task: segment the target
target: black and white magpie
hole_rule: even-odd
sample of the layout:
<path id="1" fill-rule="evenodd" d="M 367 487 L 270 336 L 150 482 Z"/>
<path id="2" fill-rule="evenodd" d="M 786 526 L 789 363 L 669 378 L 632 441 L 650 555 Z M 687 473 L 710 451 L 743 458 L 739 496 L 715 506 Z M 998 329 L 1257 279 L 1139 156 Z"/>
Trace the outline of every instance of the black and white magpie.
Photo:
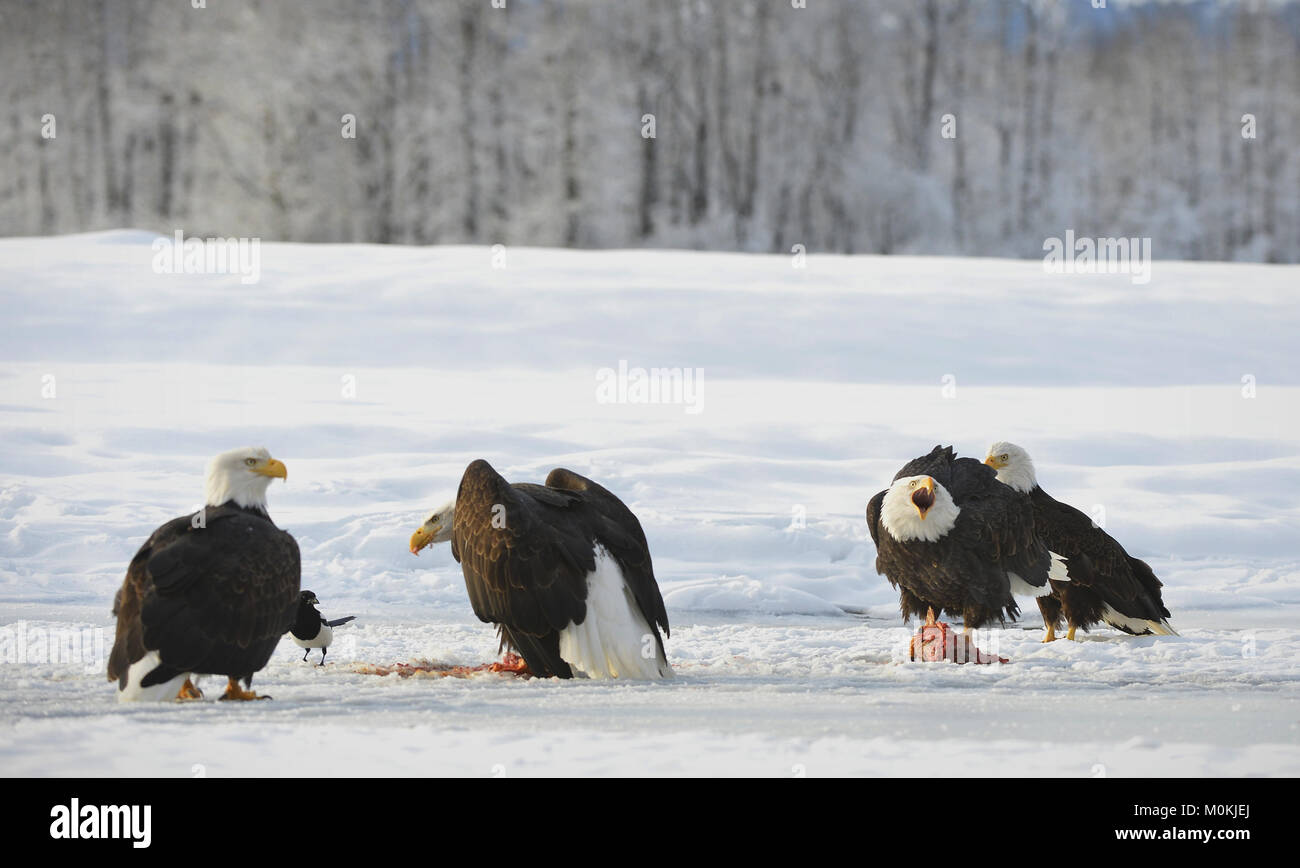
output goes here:
<path id="1" fill-rule="evenodd" d="M 354 620 L 355 615 L 333 620 L 326 620 L 317 609 L 319 601 L 315 594 L 307 589 L 300 592 L 298 611 L 295 622 L 290 631 L 295 644 L 305 649 L 303 660 L 306 661 L 311 649 L 319 648 L 323 651 L 320 664 L 323 666 L 328 647 L 332 643 L 333 628 Z"/>

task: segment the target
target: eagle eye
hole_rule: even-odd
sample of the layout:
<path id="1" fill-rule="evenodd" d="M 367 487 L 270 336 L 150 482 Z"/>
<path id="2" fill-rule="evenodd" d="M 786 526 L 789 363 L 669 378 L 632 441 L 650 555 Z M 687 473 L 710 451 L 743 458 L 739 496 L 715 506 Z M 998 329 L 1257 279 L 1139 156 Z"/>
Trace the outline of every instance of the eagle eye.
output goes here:
<path id="1" fill-rule="evenodd" d="M 1009 454 L 1005 453 L 1000 456 L 1001 460 L 1005 461 L 1009 460 Z"/>
<path id="2" fill-rule="evenodd" d="M 254 466 L 256 463 L 256 459 L 251 457 L 245 459 L 244 463 L 248 466 Z"/>

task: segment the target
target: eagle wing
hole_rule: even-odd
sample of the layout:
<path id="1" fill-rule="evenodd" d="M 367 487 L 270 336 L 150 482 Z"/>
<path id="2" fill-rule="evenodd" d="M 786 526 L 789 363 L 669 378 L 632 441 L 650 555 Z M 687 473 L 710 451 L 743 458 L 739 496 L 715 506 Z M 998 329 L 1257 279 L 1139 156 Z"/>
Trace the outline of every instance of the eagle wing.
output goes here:
<path id="1" fill-rule="evenodd" d="M 1051 555 L 1038 532 L 1034 505 L 1030 497 L 999 482 L 994 469 L 975 459 L 955 457 L 952 448 L 936 446 L 929 455 L 912 462 L 945 486 L 960 510 L 954 532 L 963 543 L 961 549 L 970 553 L 985 570 L 990 563 L 998 566 L 998 572 L 1013 572 L 1031 586 L 1041 588 L 1047 585 L 1051 564 Z M 1000 588 L 1008 583 L 1000 576 L 993 584 Z"/>
<path id="2" fill-rule="evenodd" d="M 884 498 L 887 494 L 887 490 L 882 490 L 869 501 L 866 511 L 866 518 L 870 534 L 874 544 L 879 551 L 880 542 L 878 525 Z"/>
<path id="3" fill-rule="evenodd" d="M 654 576 L 652 560 L 644 533 L 638 519 L 618 497 L 594 481 L 564 468 L 556 468 L 551 471 L 546 480 L 547 487 L 580 493 L 587 507 L 591 509 L 597 539 L 617 560 L 642 615 L 652 629 L 659 628 L 669 635 L 669 623 L 661 593 Z"/>
<path id="4" fill-rule="evenodd" d="M 250 674 L 264 666 L 280 637 L 294 622 L 300 585 L 300 554 L 296 541 L 263 515 L 233 507 L 208 508 L 197 527 L 193 516 L 180 517 L 160 527 L 135 555 L 115 599 L 114 612 L 118 619 L 117 638 L 109 663 L 109 677 L 124 684 L 128 667 L 150 650 L 157 650 L 169 671 L 207 671 L 230 674 Z"/>
<path id="5" fill-rule="evenodd" d="M 461 565 L 472 607 L 478 619 L 502 625 L 502 634 L 534 668 L 544 658 L 546 668 L 568 668 L 558 656 L 558 643 L 540 640 L 584 618 L 587 592 L 586 577 L 596 568 L 592 545 L 571 522 L 553 520 L 581 509 L 581 499 L 577 494 L 534 485 L 511 485 L 482 459 L 472 462 L 465 471 L 457 495 L 452 538 L 452 554 Z"/>
<path id="6" fill-rule="evenodd" d="M 998 482 L 993 473 L 988 484 L 980 490 L 967 489 L 962 500 L 954 499 L 961 509 L 953 533 L 964 540 L 963 548 L 968 549 L 983 565 L 995 565 L 1001 573 L 1014 573 L 1030 586 L 1041 588 L 1047 585 L 1051 567 L 1051 554 L 1037 532 L 1033 504 L 1027 496 Z M 1000 585 L 1007 586 L 1005 576 Z"/>
<path id="7" fill-rule="evenodd" d="M 1129 555 L 1119 542 L 1092 522 L 1091 518 L 1076 508 L 1052 498 L 1040 489 L 1035 495 L 1040 534 L 1056 552 L 1066 558 L 1071 580 L 1081 586 L 1092 589 L 1107 603 L 1126 616 L 1158 621 L 1169 618 L 1170 614 L 1163 604 L 1160 591 L 1162 584 L 1145 562 Z"/>

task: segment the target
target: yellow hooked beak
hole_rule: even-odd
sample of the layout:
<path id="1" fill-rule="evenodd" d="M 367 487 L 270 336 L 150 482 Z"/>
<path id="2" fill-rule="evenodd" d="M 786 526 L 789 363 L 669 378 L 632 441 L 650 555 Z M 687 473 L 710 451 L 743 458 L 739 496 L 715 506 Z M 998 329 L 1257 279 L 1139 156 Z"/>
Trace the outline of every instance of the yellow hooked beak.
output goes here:
<path id="1" fill-rule="evenodd" d="M 1001 469 L 1005 464 L 996 456 L 991 454 L 985 459 L 984 463 L 996 470 Z"/>
<path id="2" fill-rule="evenodd" d="M 932 478 L 926 477 L 917 484 L 910 498 L 922 519 L 924 519 L 928 511 L 935 504 L 934 483 Z"/>
<path id="3" fill-rule="evenodd" d="M 284 463 L 274 458 L 270 458 L 256 466 L 251 468 L 252 472 L 265 476 L 287 480 L 287 469 Z"/>
<path id="4" fill-rule="evenodd" d="M 435 525 L 431 526 L 427 523 L 416 530 L 412 535 L 410 539 L 410 552 L 414 555 L 418 555 L 419 551 L 426 547 L 432 542 L 434 537 L 441 529 L 441 525 Z"/>

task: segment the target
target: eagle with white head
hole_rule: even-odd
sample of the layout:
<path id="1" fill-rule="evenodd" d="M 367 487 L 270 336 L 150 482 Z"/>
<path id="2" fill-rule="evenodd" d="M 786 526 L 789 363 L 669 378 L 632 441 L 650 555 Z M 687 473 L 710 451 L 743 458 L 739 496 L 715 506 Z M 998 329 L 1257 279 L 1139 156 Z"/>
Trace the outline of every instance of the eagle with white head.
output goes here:
<path id="1" fill-rule="evenodd" d="M 931 452 L 904 465 L 888 488 L 876 494 L 867 507 L 867 524 L 877 548 L 876 570 L 900 591 L 900 609 L 905 619 L 922 616 L 932 626 L 937 612 L 962 617 L 965 631 L 1016 618 L 1020 611 L 1013 595 L 1041 596 L 1050 593 L 1049 577 L 1066 578 L 1063 562 L 1036 535 L 1032 508 L 1026 497 L 999 483 L 991 469 L 973 459 L 956 457 L 951 447 L 936 446 Z"/>
<path id="2" fill-rule="evenodd" d="M 1077 627 L 1086 630 L 1100 621 L 1131 635 L 1177 635 L 1168 621 L 1170 614 L 1162 601 L 1162 584 L 1147 563 L 1129 555 L 1123 547 L 1083 512 L 1048 495 L 1037 482 L 1036 471 L 1027 451 L 1015 444 L 1003 441 L 991 445 L 984 463 L 995 470 L 999 481 L 1027 497 L 1033 506 L 1038 533 L 1050 547 L 1068 560 L 1069 584 L 1053 582 L 1051 595 L 1039 598 L 1038 603 L 1046 628 L 1045 642 L 1053 641 L 1063 616 L 1068 628 L 1067 639 L 1074 640 Z"/>
<path id="3" fill-rule="evenodd" d="M 265 666 L 282 635 L 295 623 L 300 585 L 300 554 L 295 538 L 272 523 L 267 510 L 266 490 L 274 479 L 287 479 L 287 468 L 264 448 L 246 447 L 218 454 L 208 465 L 205 486 L 205 505 L 197 512 L 171 520 L 154 531 L 133 558 L 112 606 L 117 622 L 115 642 L 108 663 L 108 680 L 117 682 L 119 700 L 202 698 L 191 676 L 206 674 L 227 675 L 228 683 L 223 700 L 265 699 L 250 690 L 253 674 Z"/>
<path id="4" fill-rule="evenodd" d="M 644 533 L 637 518 L 618 497 L 594 481 L 561 467 L 551 470 L 543 485 L 508 482 L 481 458 L 467 466 L 454 501 L 438 509 L 411 535 L 409 549 L 414 555 L 429 545 L 450 540 L 454 559 L 460 562 L 473 611 L 483 621 L 497 625 L 502 647 L 521 656 L 531 674 L 542 677 L 609 679 L 664 679 L 674 674 L 663 647 L 669 624 Z"/>

